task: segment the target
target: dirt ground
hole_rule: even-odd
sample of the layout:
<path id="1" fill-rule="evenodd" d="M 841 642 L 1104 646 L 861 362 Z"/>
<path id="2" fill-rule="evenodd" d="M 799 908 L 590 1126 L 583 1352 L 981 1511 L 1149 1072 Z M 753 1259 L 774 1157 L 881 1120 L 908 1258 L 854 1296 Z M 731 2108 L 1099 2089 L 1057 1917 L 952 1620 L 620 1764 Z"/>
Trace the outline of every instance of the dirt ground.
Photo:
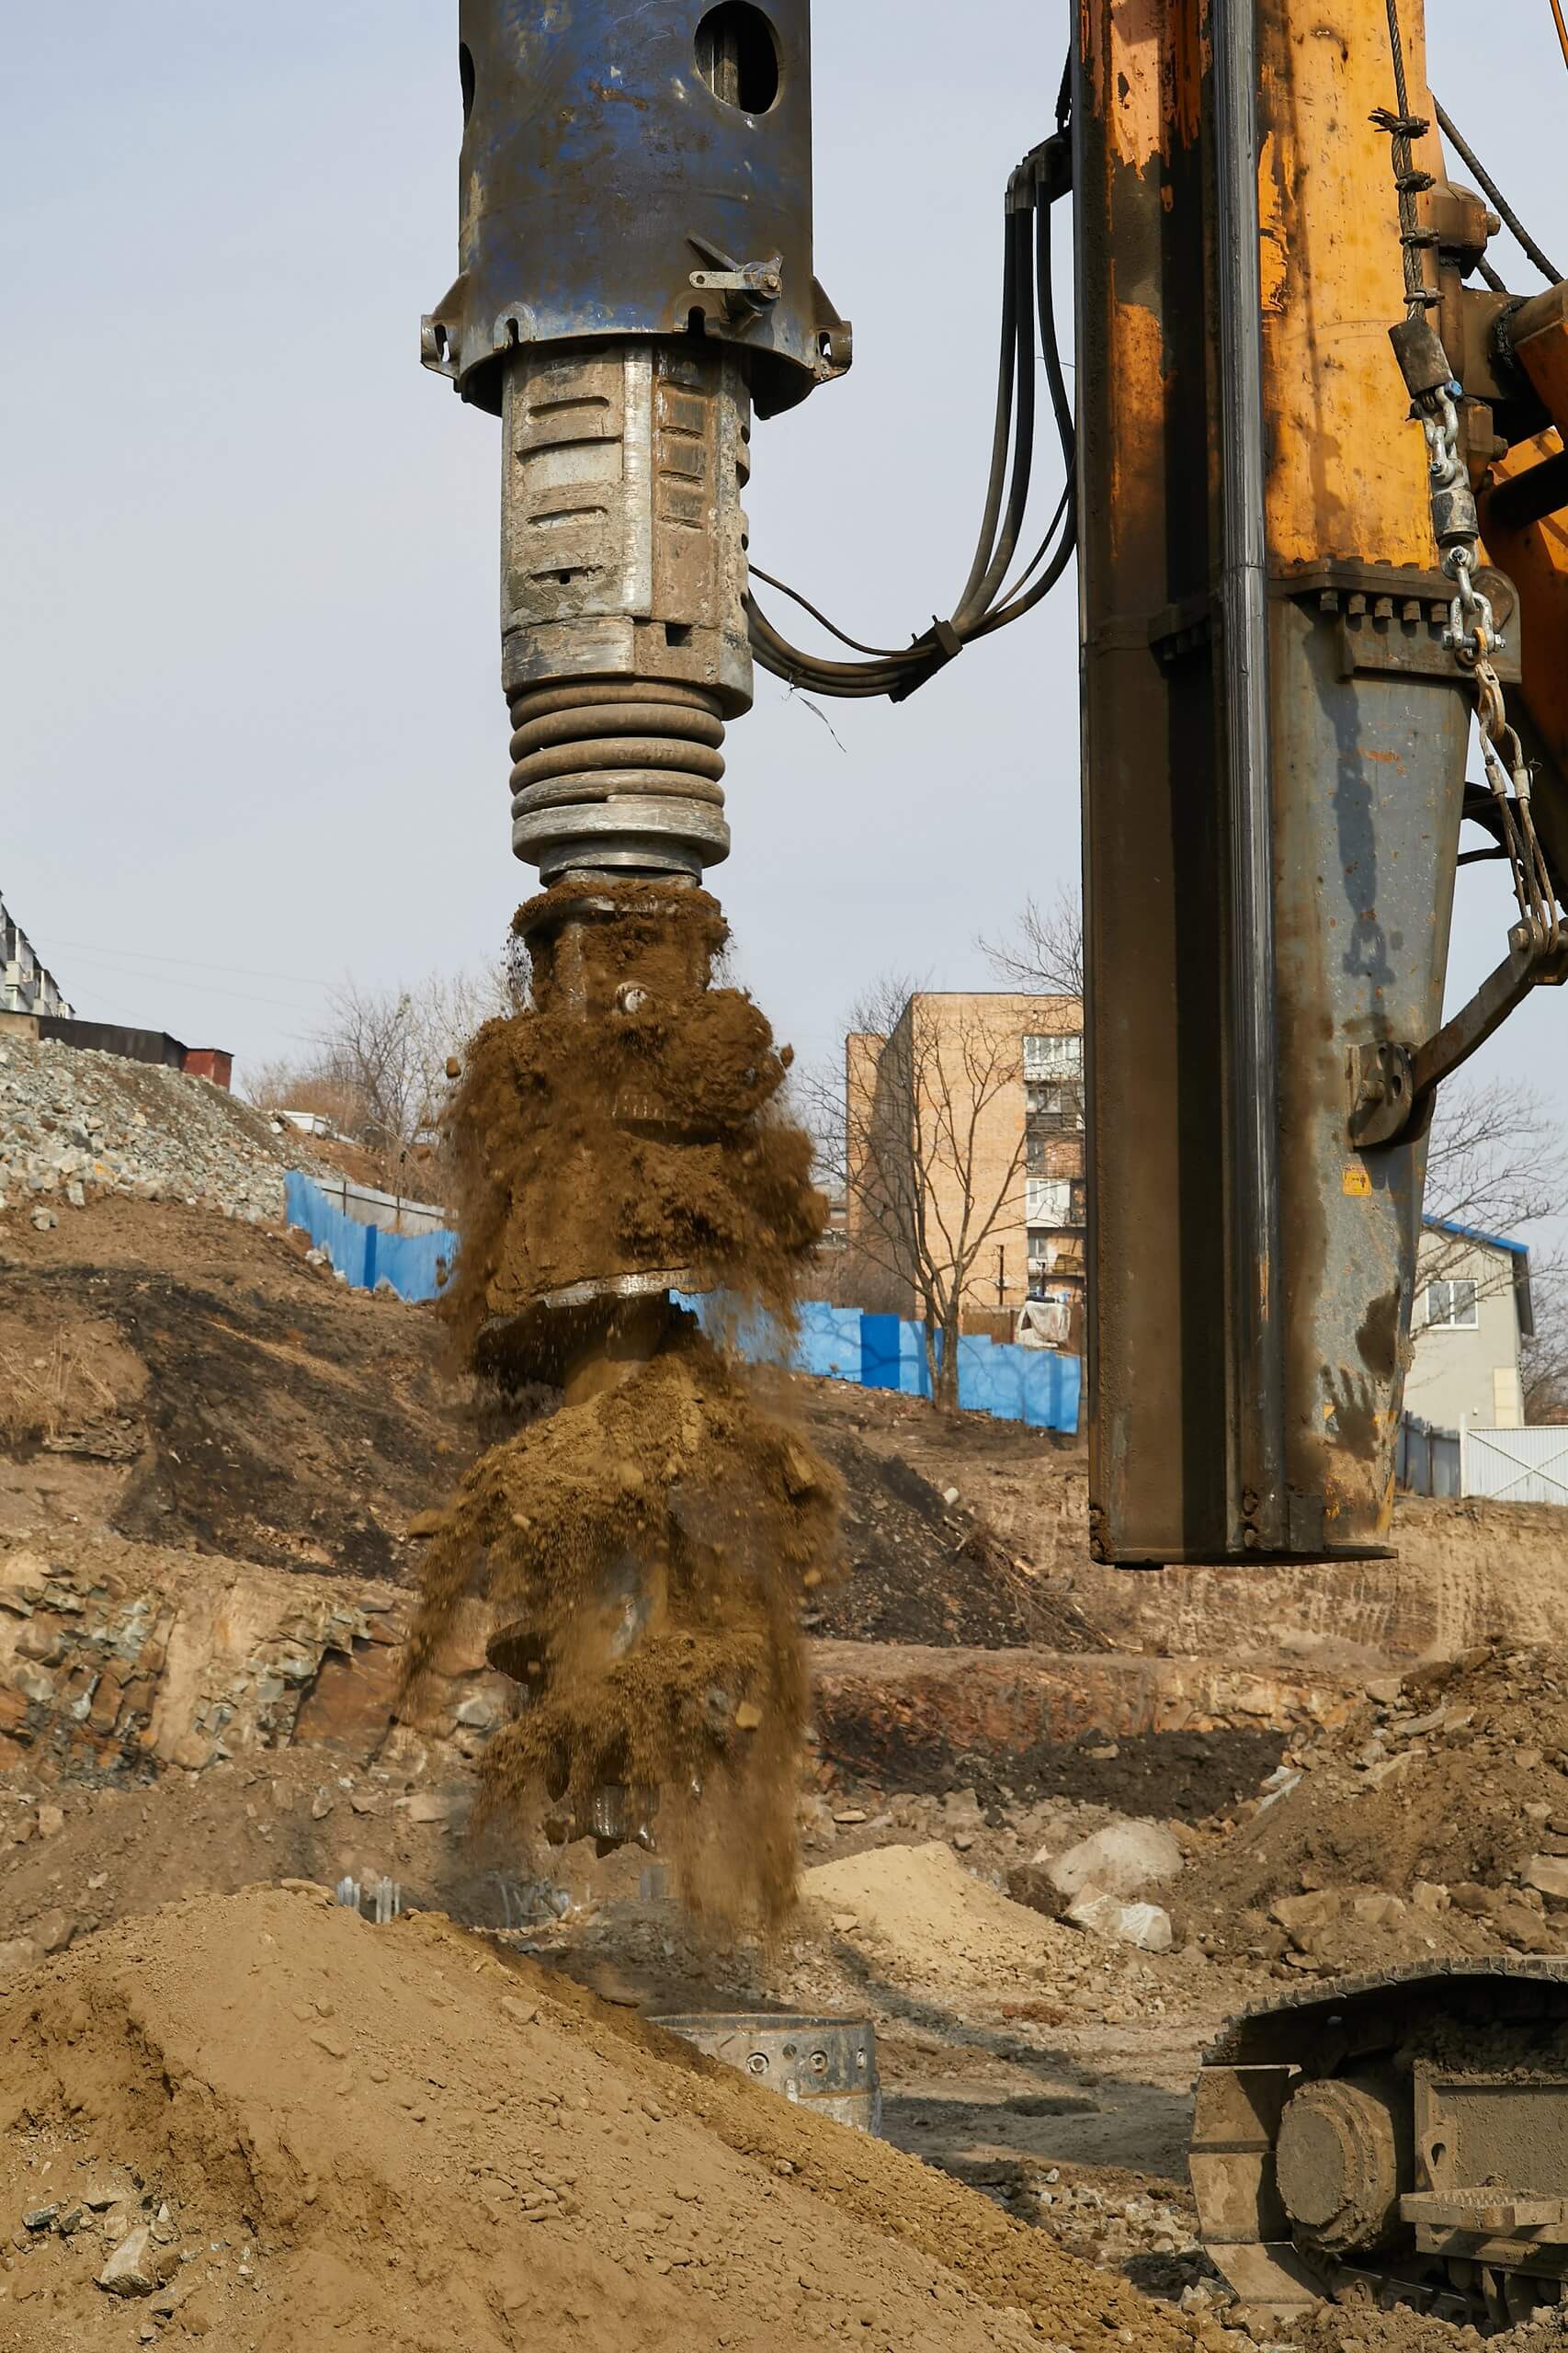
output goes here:
<path id="1" fill-rule="evenodd" d="M 824 1384 L 795 1383 L 788 1410 L 845 1482 L 850 1582 L 808 1608 L 818 1717 L 799 1803 L 802 1904 L 774 1939 L 699 1938 L 661 1859 L 516 1831 L 477 1845 L 468 1825 L 481 1760 L 505 1710 L 478 1635 L 457 1645 L 428 1717 L 393 1722 L 397 1666 L 428 1516 L 501 1428 L 495 1405 L 447 1370 L 431 1317 L 344 1290 L 282 1236 L 163 1203 L 103 1202 L 44 1233 L 0 1221 L 0 2026 L 9 2051 L 0 2162 L 0 2348 L 208 2341 L 258 2348 L 722 2346 L 1168 2346 L 1286 2341 L 1232 2327 L 1228 2294 L 1199 2246 L 1184 2159 L 1199 2054 L 1235 2009 L 1340 1971 L 1454 1954 L 1567 1954 L 1568 1677 L 1558 1670 L 1563 1533 L 1550 1515 L 1407 1511 L 1400 1567 L 1244 1586 L 1197 1572 L 1111 1583 L 1086 1560 L 1082 1458 L 1032 1433 Z M 646 2019 L 695 2008 L 869 2016 L 878 2029 L 886 2146 L 861 2143 L 653 2037 Z M 1042 1864 L 1125 1814 L 1169 1824 L 1181 1848 L 1169 1952 L 1108 1943 L 1057 1916 Z M 1334 2311 L 1306 2333 L 1313 2351 L 1454 2346 L 1454 2331 L 1411 2316 Z M 285 1882 L 325 1887 L 396 1881 L 408 1917 L 381 1929 Z M 145 2228 L 148 2294 L 122 2300 L 95 2284 L 115 2247 Z"/>

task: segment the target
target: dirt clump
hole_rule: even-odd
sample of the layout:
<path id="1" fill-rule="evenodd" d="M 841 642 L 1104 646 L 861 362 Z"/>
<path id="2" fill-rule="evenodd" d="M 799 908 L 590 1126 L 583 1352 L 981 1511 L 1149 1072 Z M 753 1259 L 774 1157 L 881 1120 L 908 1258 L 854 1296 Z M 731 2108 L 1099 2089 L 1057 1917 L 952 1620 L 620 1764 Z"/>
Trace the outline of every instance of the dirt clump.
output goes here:
<path id="1" fill-rule="evenodd" d="M 1128 2342 L 1171 2353 L 1197 2333 L 1011 2221 L 988 2202 L 881 2144 L 821 2120 L 537 1970 L 503 1959 L 432 1915 L 378 1931 L 303 1887 L 187 1903 L 114 1930 L 6 1990 L 0 2018 L 7 2060 L 0 2182 L 4 2342 L 17 2353 L 121 2347 L 143 2313 L 175 2343 L 250 2344 L 260 2353 L 301 2353 L 329 2341 L 353 2353 L 420 2353 L 456 2344 L 483 2353 L 653 2353 L 697 2343 L 782 2353 L 851 2336 L 870 2353 L 966 2353 L 1067 2343 L 1085 2353 Z M 112 2267 L 141 2277 L 131 2305 L 98 2283 Z"/>
<path id="2" fill-rule="evenodd" d="M 1450 1954 L 1568 1952 L 1568 1676 L 1559 1651 L 1490 1643 L 1376 1685 L 1346 1724 L 1291 1749 L 1262 1801 L 1240 1811 L 1250 1817 L 1194 1860 L 1182 1885 L 1188 1925 L 1214 1949 L 1275 1957 L 1291 1972 L 1335 1973 Z"/>
<path id="3" fill-rule="evenodd" d="M 788 1066 L 760 1010 L 743 991 L 710 984 L 710 969 L 729 938 L 718 904 L 699 889 L 652 892 L 643 883 L 595 883 L 592 898 L 610 917 L 554 928 L 583 894 L 566 884 L 519 910 L 516 926 L 530 940 L 532 999 L 521 1013 L 485 1024 L 471 1045 L 447 1123 L 461 1247 L 441 1312 L 465 1354 L 491 1318 L 512 1316 L 546 1294 L 635 1267 L 677 1274 L 691 1290 L 727 1289 L 782 1314 L 795 1297 L 798 1267 L 825 1231 L 828 1206 L 811 1183 L 811 1141 L 776 1110 Z"/>

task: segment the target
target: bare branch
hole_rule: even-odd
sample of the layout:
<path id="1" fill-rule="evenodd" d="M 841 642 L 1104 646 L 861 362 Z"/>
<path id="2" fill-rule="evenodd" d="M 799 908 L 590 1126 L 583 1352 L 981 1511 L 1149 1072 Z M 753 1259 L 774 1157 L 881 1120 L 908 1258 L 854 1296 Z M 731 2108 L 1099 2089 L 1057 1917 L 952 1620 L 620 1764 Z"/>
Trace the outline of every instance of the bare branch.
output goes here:
<path id="1" fill-rule="evenodd" d="M 1083 997 L 1085 991 L 1084 921 L 1081 893 L 1076 886 L 1062 885 L 1049 906 L 1044 908 L 1031 896 L 1027 899 L 1010 937 L 994 943 L 983 938 L 977 942 L 1000 983 L 1017 994 Z"/>

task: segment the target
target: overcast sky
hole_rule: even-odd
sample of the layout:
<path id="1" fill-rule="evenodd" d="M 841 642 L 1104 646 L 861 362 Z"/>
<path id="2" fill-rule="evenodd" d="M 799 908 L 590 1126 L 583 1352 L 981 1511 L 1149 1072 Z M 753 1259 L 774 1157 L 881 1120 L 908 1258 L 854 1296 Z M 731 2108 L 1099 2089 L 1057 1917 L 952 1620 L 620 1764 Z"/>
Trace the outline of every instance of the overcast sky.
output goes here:
<path id="1" fill-rule="evenodd" d="M 91 1 L 12 18 L 0 108 L 0 259 L 10 320 L 0 432 L 9 509 L 0 584 L 7 770 L 0 890 L 82 1011 L 269 1056 L 308 1037 L 334 978 L 391 983 L 493 954 L 528 879 L 508 853 L 506 719 L 497 680 L 497 428 L 417 366 L 417 324 L 454 275 L 459 99 L 451 0 Z M 951 606 L 968 564 L 989 438 L 1001 191 L 1010 165 L 1049 130 L 1067 31 L 1064 0 L 824 0 L 816 11 L 818 274 L 858 333 L 853 376 L 758 433 L 750 504 L 756 553 L 875 642 L 895 642 Z M 858 989 L 890 966 L 949 987 L 986 984 L 974 938 L 1074 873 L 1078 855 L 1075 608 L 1070 581 L 1030 620 L 974 650 L 908 705 L 832 704 L 824 721 L 767 679 L 729 745 L 733 858 L 714 878 L 735 924 L 743 974 L 802 1052 L 820 1052 Z M 1479 40 L 1470 0 L 1428 0 L 1434 82 L 1549 249 L 1568 247 L 1558 155 L 1566 83 L 1546 0 L 1508 0 L 1506 39 Z M 1490 1050 L 1490 1064 L 1567 1091 L 1563 996 L 1545 991 Z M 1463 878 L 1453 985 L 1463 992 L 1499 957 L 1507 908 L 1484 869 Z"/>

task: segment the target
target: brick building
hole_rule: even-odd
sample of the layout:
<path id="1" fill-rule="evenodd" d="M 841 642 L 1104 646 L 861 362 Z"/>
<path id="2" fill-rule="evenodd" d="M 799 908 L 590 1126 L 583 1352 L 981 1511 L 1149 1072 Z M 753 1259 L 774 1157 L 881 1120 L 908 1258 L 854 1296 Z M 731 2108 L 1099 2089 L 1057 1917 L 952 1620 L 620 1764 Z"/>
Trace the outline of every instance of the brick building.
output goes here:
<path id="1" fill-rule="evenodd" d="M 850 1279 L 866 1304 L 909 1315 L 919 1313 L 912 1257 L 923 1250 L 934 1263 L 967 1261 L 962 1297 L 968 1317 L 1017 1309 L 1032 1282 L 1081 1297 L 1084 1272 L 1085 1169 L 1082 1005 L 1075 997 L 921 991 L 910 997 L 886 1036 L 856 1032 L 846 1040 L 845 1086 L 846 1154 L 846 1252 Z"/>

